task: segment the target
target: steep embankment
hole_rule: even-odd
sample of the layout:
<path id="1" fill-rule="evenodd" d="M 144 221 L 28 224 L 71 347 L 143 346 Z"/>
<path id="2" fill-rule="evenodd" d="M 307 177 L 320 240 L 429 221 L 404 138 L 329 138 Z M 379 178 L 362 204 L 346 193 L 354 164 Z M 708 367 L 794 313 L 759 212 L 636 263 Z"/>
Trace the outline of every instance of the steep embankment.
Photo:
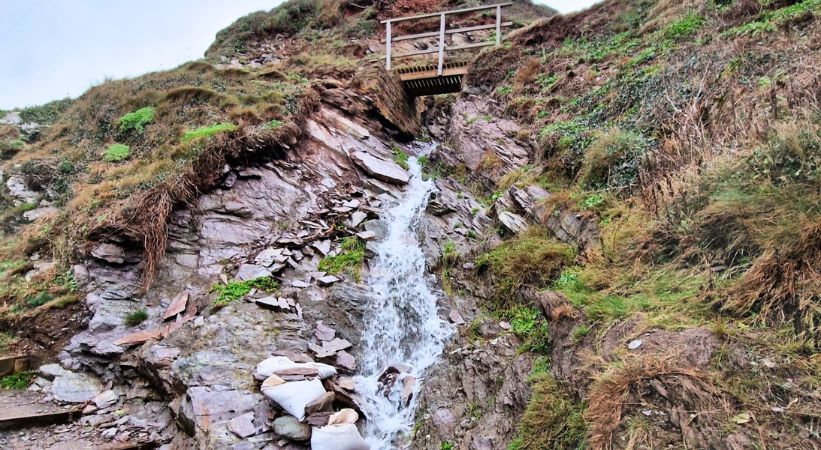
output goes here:
<path id="1" fill-rule="evenodd" d="M 484 51 L 473 61 L 463 93 L 411 102 L 389 76 L 380 70 L 379 18 L 473 4 L 411 1 L 358 3 L 302 0 L 242 19 L 219 34 L 204 60 L 170 71 L 102 84 L 79 98 L 5 115 L 0 126 L 3 164 L 3 283 L 4 353 L 59 354 L 60 365 L 45 366 L 34 381 L 35 398 L 2 400 L 12 406 L 47 399 L 86 406 L 80 424 L 0 435 L 0 443 L 26 447 L 32 438 L 43 448 L 69 440 L 97 447 L 111 440 L 217 448 L 303 445 L 338 408 L 377 404 L 380 416 L 402 419 L 364 428 L 373 442 L 384 438 L 377 430 L 410 431 L 394 443 L 419 448 L 815 448 L 820 408 L 818 342 L 821 127 L 819 67 L 819 2 L 728 2 L 608 1 L 578 15 L 551 17 L 521 28 L 544 12 L 518 1 L 512 13 L 519 28 L 502 47 Z M 452 333 L 439 362 L 423 374 L 397 364 L 383 376 L 391 402 L 364 400 L 374 383 L 352 380 L 386 335 L 367 320 L 394 321 L 396 355 L 415 351 L 425 311 L 400 283 L 419 281 L 417 273 L 398 279 L 379 272 L 399 243 L 420 247 L 439 300 L 438 320 L 449 318 Z M 417 160 L 434 185 L 424 211 L 401 220 L 401 230 L 386 229 L 409 195 L 407 161 L 426 147 L 407 143 L 414 137 L 433 141 L 434 152 Z M 302 425 L 267 396 L 279 384 L 310 383 L 323 392 Z M 394 296 L 402 307 L 396 316 L 370 310 Z M 281 367 L 272 354 L 324 366 Z M 416 423 L 405 422 L 416 405 Z"/>

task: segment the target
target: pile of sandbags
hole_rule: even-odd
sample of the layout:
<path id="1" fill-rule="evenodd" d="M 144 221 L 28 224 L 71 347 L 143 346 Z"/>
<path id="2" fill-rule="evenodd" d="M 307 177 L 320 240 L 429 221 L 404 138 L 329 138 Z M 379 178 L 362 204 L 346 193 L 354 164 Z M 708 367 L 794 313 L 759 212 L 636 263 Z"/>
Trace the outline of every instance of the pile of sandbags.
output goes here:
<path id="1" fill-rule="evenodd" d="M 358 419 L 358 415 L 353 409 L 343 409 L 329 418 L 328 426 L 320 427 L 316 427 L 312 428 L 311 447 L 312 450 L 369 450 L 369 446 L 361 436 L 355 424 Z"/>
<path id="2" fill-rule="evenodd" d="M 336 369 L 330 365 L 312 362 L 297 363 L 285 356 L 274 356 L 263 361 L 258 365 L 254 373 L 255 378 L 264 379 L 260 391 L 268 398 L 273 401 L 290 415 L 302 422 L 306 420 L 306 406 L 320 400 L 310 407 L 326 402 L 323 407 L 324 413 L 320 414 L 322 424 L 326 416 L 328 420 L 326 425 L 312 427 L 311 438 L 312 450 L 368 450 L 369 447 L 360 434 L 356 426 L 359 416 L 353 409 L 346 409 L 330 414 L 333 395 L 327 393 L 321 380 L 336 375 Z M 308 423 L 317 424 L 308 419 Z M 321 399 L 324 395 L 329 398 Z"/>

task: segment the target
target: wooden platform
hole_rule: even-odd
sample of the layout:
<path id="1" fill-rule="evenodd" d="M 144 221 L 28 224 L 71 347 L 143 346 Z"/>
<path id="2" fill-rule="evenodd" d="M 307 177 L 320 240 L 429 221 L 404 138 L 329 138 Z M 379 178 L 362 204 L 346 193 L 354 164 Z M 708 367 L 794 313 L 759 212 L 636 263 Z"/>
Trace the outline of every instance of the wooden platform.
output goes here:
<path id="1" fill-rule="evenodd" d="M 397 69 L 397 72 L 406 92 L 413 97 L 451 93 L 456 93 L 461 91 L 463 78 L 467 71 L 467 63 L 463 64 L 446 64 L 442 71 L 442 75 L 438 75 L 438 67 L 434 65 L 407 67 Z"/>

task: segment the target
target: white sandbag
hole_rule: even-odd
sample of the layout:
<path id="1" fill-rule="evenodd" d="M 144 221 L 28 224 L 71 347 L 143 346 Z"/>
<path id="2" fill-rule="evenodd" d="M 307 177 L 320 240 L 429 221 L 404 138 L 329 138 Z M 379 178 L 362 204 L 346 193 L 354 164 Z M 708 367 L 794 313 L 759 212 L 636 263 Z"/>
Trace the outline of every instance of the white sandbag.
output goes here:
<path id="1" fill-rule="evenodd" d="M 327 378 L 337 374 L 336 368 L 327 364 L 319 363 L 297 363 L 284 356 L 274 356 L 266 359 L 258 364 L 254 373 L 254 377 L 258 380 L 264 380 L 270 376 L 276 371 L 295 368 L 307 368 L 316 369 L 321 379 Z"/>
<path id="2" fill-rule="evenodd" d="M 354 410 L 349 408 L 345 408 L 335 413 L 330 416 L 328 421 L 328 425 L 341 424 L 354 424 L 359 420 L 358 413 Z"/>
<path id="3" fill-rule="evenodd" d="M 320 380 L 316 378 L 311 380 L 288 382 L 273 386 L 269 384 L 263 383 L 261 390 L 264 395 L 275 402 L 291 415 L 297 418 L 301 421 L 305 416 L 305 406 L 309 403 L 321 396 L 326 392 Z"/>
<path id="4" fill-rule="evenodd" d="M 369 446 L 360 434 L 355 424 L 346 424 L 331 425 L 319 428 L 314 427 L 312 431 L 311 442 L 311 450 L 370 450 Z"/>

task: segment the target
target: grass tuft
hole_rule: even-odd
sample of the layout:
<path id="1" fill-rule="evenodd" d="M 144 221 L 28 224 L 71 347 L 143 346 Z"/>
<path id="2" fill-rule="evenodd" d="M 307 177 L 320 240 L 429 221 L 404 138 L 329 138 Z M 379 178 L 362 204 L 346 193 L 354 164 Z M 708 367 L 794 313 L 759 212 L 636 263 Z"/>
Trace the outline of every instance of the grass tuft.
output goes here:
<path id="1" fill-rule="evenodd" d="M 218 123 L 212 125 L 200 127 L 195 129 L 186 131 L 181 138 L 181 142 L 185 143 L 197 139 L 206 139 L 217 134 L 222 133 L 235 131 L 238 127 L 234 124 L 228 123 Z"/>
<path id="2" fill-rule="evenodd" d="M 132 327 L 136 326 L 147 320 L 148 316 L 147 312 L 141 309 L 140 310 L 136 310 L 129 313 L 124 317 L 124 322 L 127 326 Z"/>
<path id="3" fill-rule="evenodd" d="M 210 292 L 216 294 L 216 297 L 212 303 L 214 307 L 219 308 L 226 306 L 230 303 L 245 296 L 253 289 L 258 289 L 265 292 L 272 292 L 278 289 L 278 283 L 273 278 L 267 277 L 260 277 L 251 280 L 241 281 L 233 281 L 226 284 L 216 284 L 212 286 Z"/>
<path id="4" fill-rule="evenodd" d="M 360 274 L 361 266 L 364 260 L 365 252 L 364 254 L 365 247 L 364 242 L 355 237 L 346 237 L 341 240 L 339 254 L 335 256 L 327 256 L 321 260 L 318 266 L 318 270 L 332 274 L 346 273 L 357 281 L 360 281 Z"/>
<path id="5" fill-rule="evenodd" d="M 129 157 L 130 151 L 129 146 L 122 144 L 116 143 L 109 146 L 105 151 L 103 155 L 104 161 L 109 162 L 120 162 L 125 160 Z"/>
<path id="6" fill-rule="evenodd" d="M 156 114 L 155 108 L 151 107 L 145 107 L 126 114 L 118 119 L 117 124 L 121 132 L 135 132 L 142 133 L 146 125 L 154 121 Z"/>

